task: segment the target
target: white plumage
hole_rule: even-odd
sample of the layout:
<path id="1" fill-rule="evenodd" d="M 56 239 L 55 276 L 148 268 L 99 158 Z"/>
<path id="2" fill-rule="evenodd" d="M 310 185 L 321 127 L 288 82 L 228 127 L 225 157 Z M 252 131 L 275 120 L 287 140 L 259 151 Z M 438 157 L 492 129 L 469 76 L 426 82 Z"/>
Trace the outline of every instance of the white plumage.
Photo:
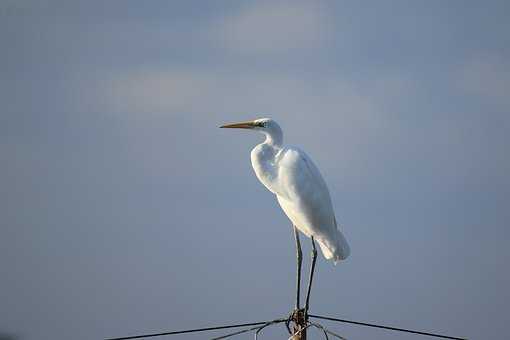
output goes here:
<path id="1" fill-rule="evenodd" d="M 335 262 L 346 259 L 350 253 L 350 248 L 345 238 L 338 228 L 329 192 L 325 182 L 318 169 L 309 157 L 301 150 L 297 148 L 283 145 L 283 134 L 279 125 L 270 118 L 263 118 L 252 121 L 221 126 L 225 128 L 238 128 L 251 129 L 263 133 L 266 137 L 265 141 L 254 148 L 251 153 L 251 161 L 257 177 L 268 190 L 275 194 L 280 205 L 285 213 L 298 230 L 309 237 L 313 237 L 319 244 L 325 258 Z"/>

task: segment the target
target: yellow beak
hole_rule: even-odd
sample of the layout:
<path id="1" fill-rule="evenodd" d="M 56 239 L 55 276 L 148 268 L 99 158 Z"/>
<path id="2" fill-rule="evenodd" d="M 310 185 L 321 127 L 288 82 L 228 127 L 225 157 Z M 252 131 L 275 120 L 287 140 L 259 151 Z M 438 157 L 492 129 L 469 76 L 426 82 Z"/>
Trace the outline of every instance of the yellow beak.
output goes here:
<path id="1" fill-rule="evenodd" d="M 256 127 L 256 123 L 253 121 L 245 121 L 247 122 L 242 122 L 230 124 L 228 124 L 220 126 L 220 128 L 234 128 L 249 129 L 254 129 L 252 128 Z"/>

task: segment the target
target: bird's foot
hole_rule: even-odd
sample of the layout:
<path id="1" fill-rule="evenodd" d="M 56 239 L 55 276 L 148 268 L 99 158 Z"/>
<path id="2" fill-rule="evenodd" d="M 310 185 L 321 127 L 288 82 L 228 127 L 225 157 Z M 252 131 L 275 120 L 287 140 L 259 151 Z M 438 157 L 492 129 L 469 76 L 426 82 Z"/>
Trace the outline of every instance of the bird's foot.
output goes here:
<path id="1" fill-rule="evenodd" d="M 293 310 L 289 316 L 288 320 L 293 322 L 296 324 L 304 325 L 306 322 L 306 318 L 305 309 L 303 308 L 297 309 L 297 308 Z"/>

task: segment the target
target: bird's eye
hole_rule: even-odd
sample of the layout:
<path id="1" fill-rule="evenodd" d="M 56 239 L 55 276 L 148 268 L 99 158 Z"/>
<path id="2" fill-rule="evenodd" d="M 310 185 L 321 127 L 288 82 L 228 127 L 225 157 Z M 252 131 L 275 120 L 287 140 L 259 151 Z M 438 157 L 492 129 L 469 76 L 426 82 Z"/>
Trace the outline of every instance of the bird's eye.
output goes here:
<path id="1" fill-rule="evenodd" d="M 259 124 L 259 127 L 265 127 L 266 125 L 266 123 L 264 122 L 259 122 L 258 126 Z"/>

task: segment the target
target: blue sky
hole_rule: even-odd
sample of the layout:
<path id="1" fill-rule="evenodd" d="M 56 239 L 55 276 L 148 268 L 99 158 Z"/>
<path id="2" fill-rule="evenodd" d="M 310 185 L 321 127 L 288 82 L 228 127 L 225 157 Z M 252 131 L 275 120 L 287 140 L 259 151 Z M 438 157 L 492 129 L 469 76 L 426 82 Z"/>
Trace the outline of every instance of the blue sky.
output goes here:
<path id="1" fill-rule="evenodd" d="M 257 182 L 249 162 L 249 151 L 261 138 L 244 131 L 226 131 L 216 128 L 223 123 L 263 116 L 273 117 L 283 128 L 286 142 L 303 148 L 314 159 L 328 183 L 337 216 L 352 247 L 352 257 L 335 267 L 320 257 L 311 306 L 314 313 L 439 332 L 472 338 L 499 339 L 506 334 L 508 294 L 510 160 L 508 156 L 510 119 L 510 9 L 506 1 L 342 1 L 239 1 L 65 2 L 4 1 L 0 6 L 0 71 L 0 116 L 1 198 L 0 277 L 0 331 L 27 339 L 87 339 L 272 318 L 289 313 L 292 306 L 295 261 L 290 224 L 270 193 Z M 333 324 L 330 328 L 349 338 L 410 339 L 408 335 Z M 283 337 L 283 329 L 268 330 L 267 337 Z"/>

